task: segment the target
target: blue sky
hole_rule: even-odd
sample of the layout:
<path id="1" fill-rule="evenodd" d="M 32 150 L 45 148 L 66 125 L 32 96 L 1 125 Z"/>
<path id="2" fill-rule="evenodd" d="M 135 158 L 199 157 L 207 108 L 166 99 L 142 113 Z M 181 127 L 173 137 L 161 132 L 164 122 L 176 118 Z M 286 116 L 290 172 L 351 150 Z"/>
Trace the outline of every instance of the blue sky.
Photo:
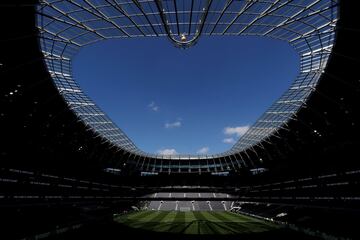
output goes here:
<path id="1" fill-rule="evenodd" d="M 165 38 L 143 38 L 108 40 L 83 48 L 74 59 L 73 66 L 74 76 L 82 88 L 132 140 L 139 148 L 146 152 L 172 154 L 212 154 L 228 150 L 245 131 L 289 86 L 299 72 L 299 57 L 287 43 L 266 38 L 248 37 L 202 37 L 196 45 L 186 50 L 176 48 Z"/>

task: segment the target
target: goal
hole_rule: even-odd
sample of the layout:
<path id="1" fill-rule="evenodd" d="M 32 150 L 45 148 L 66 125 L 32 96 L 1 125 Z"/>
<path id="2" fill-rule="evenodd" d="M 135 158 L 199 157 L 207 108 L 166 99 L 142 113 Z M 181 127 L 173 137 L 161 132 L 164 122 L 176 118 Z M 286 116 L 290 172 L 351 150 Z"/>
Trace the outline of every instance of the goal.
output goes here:
<path id="1" fill-rule="evenodd" d="M 189 207 L 180 207 L 179 210 L 180 211 L 186 212 L 191 211 L 191 208 Z"/>

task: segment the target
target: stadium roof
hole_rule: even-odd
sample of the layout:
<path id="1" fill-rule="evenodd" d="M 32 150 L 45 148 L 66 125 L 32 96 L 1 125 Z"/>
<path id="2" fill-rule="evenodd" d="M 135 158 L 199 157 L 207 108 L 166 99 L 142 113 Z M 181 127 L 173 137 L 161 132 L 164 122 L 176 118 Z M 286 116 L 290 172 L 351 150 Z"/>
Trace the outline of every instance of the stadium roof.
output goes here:
<path id="1" fill-rule="evenodd" d="M 233 0 L 223 1 L 201 0 L 132 0 L 127 1 L 111 0 L 74 0 L 70 1 L 54 0 L 42 0 L 38 6 L 37 24 L 40 31 L 40 39 L 42 50 L 48 70 L 57 88 L 69 106 L 88 127 L 112 144 L 133 154 L 145 157 L 167 159 L 208 159 L 216 157 L 228 156 L 260 145 L 270 137 L 277 134 L 279 129 L 286 129 L 288 121 L 294 119 L 298 111 L 305 106 L 308 98 L 316 88 L 318 82 L 326 66 L 331 53 L 335 37 L 335 30 L 338 17 L 338 0 Z M 187 48 L 197 43 L 201 44 L 201 35 L 216 36 L 226 35 L 235 36 L 247 35 L 268 37 L 288 42 L 300 54 L 300 72 L 290 87 L 257 121 L 239 140 L 230 150 L 216 155 L 206 156 L 198 155 L 164 156 L 146 153 L 139 149 L 135 145 L 117 125 L 87 96 L 83 92 L 72 76 L 72 58 L 76 55 L 80 48 L 105 39 L 135 37 L 167 37 L 171 43 L 178 47 Z"/>

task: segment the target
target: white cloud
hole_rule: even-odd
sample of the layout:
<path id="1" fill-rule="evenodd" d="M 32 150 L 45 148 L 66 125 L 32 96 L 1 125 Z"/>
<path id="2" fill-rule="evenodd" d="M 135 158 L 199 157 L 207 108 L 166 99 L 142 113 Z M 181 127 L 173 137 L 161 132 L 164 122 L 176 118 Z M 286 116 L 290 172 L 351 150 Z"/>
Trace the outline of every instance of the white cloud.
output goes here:
<path id="1" fill-rule="evenodd" d="M 224 128 L 224 134 L 229 136 L 232 135 L 236 135 L 238 137 L 242 136 L 249 128 L 250 127 L 249 125 L 245 125 L 245 126 L 232 127 L 228 127 Z"/>
<path id="2" fill-rule="evenodd" d="M 200 148 L 197 152 L 199 154 L 207 154 L 209 151 L 209 147 L 204 147 Z"/>
<path id="3" fill-rule="evenodd" d="M 167 128 L 176 128 L 181 127 L 182 124 L 180 120 L 178 120 L 172 123 L 165 123 L 164 127 Z"/>
<path id="4" fill-rule="evenodd" d="M 235 142 L 234 138 L 226 138 L 222 140 L 224 141 L 223 142 L 227 144 L 233 144 Z"/>
<path id="5" fill-rule="evenodd" d="M 148 106 L 151 110 L 156 112 L 159 111 L 159 107 L 153 100 Z"/>
<path id="6" fill-rule="evenodd" d="M 178 154 L 176 150 L 174 149 L 161 149 L 157 151 L 158 154 L 163 155 L 176 155 Z"/>

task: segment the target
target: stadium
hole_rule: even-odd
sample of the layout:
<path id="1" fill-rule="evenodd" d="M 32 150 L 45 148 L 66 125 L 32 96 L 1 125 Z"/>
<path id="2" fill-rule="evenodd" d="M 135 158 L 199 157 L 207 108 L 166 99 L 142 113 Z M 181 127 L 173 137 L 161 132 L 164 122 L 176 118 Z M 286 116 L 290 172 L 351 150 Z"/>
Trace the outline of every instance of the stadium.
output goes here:
<path id="1" fill-rule="evenodd" d="M 358 239 L 360 234 L 357 228 L 360 215 L 360 170 L 359 155 L 360 93 L 359 24 L 355 1 L 339 0 L 133 0 L 29 0 L 25 1 L 1 1 L 0 6 L 1 29 L 0 60 L 0 193 L 1 239 L 170 239 Z M 215 154 L 181 154 L 171 155 L 150 153 L 139 149 L 126 134 L 82 89 L 73 76 L 73 59 L 83 47 L 108 39 L 163 38 L 173 47 L 188 51 L 202 44 L 203 38 L 226 37 L 252 36 L 275 39 L 289 43 L 300 57 L 300 71 L 290 86 L 227 151 Z"/>

